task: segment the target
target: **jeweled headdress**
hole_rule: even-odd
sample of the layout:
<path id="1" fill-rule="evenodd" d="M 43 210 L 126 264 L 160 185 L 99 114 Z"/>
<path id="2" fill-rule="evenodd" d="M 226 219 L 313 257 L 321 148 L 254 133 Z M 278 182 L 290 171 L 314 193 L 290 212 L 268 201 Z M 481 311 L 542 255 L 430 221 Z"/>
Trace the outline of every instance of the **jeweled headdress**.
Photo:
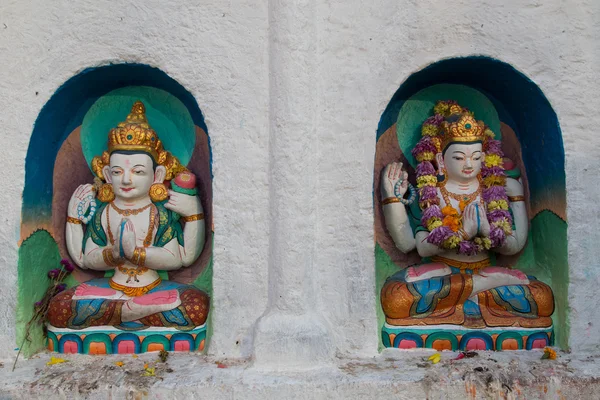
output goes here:
<path id="1" fill-rule="evenodd" d="M 433 145 L 436 147 L 437 152 L 442 152 L 449 144 L 457 142 L 480 142 L 485 143 L 486 140 L 494 137 L 493 131 L 487 129 L 484 122 L 475 119 L 472 112 L 453 101 L 439 101 L 434 108 L 434 116 L 430 117 L 423 123 L 422 130 L 423 136 L 429 136 Z"/>
<path id="2" fill-rule="evenodd" d="M 109 165 L 110 155 L 116 151 L 130 151 L 147 153 L 157 164 L 165 167 L 167 171 L 165 180 L 170 180 L 185 169 L 180 163 L 178 159 L 169 152 L 163 149 L 163 145 L 157 134 L 150 126 L 145 114 L 146 110 L 144 104 L 140 101 L 136 101 L 125 121 L 121 122 L 114 128 L 110 130 L 108 137 L 108 149 L 100 156 L 94 157 L 92 161 L 92 168 L 94 172 L 100 179 L 105 180 L 102 170 L 104 166 Z"/>

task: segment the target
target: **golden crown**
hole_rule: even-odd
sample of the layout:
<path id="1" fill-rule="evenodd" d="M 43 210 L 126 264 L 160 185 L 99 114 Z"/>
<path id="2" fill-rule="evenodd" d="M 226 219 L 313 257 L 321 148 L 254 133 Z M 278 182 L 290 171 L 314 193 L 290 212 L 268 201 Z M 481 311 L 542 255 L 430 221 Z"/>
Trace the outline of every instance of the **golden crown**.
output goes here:
<path id="1" fill-rule="evenodd" d="M 130 151 L 140 151 L 148 153 L 158 164 L 162 164 L 159 159 L 161 155 L 165 157 L 163 146 L 155 131 L 149 126 L 145 113 L 145 105 L 140 101 L 136 101 L 125 121 L 120 123 L 109 132 L 108 145 L 108 153 L 111 154 L 115 151 L 121 150 Z"/>
<path id="2" fill-rule="evenodd" d="M 433 142 L 439 151 L 443 151 L 449 144 L 457 142 L 484 142 L 489 136 L 493 137 L 493 133 L 488 129 L 483 121 L 477 121 L 472 112 L 453 101 L 439 101 L 434 108 L 434 116 L 424 122 L 422 129 L 424 135 L 432 136 Z"/>
<path id="3" fill-rule="evenodd" d="M 139 100 L 134 103 L 130 112 L 125 121 L 120 123 L 114 128 L 110 130 L 108 137 L 108 151 L 103 152 L 102 156 L 97 156 L 92 159 L 92 168 L 95 174 L 100 178 L 104 180 L 102 169 L 105 165 L 109 165 L 110 155 L 116 151 L 133 151 L 146 153 L 152 157 L 157 164 L 165 166 L 167 170 L 166 180 L 170 180 L 177 174 L 185 169 L 179 162 L 177 158 L 163 148 L 163 145 L 156 132 L 152 129 L 147 120 L 145 113 L 146 112 L 144 104 Z"/>

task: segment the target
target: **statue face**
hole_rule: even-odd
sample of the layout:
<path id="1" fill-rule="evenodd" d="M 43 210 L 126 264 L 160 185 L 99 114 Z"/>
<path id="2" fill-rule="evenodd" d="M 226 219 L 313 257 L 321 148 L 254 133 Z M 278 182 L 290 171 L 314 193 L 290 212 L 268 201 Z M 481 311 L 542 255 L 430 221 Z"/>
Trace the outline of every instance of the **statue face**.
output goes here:
<path id="1" fill-rule="evenodd" d="M 144 153 L 132 154 L 127 154 L 113 153 L 110 157 L 110 164 L 108 168 L 108 174 L 105 175 L 112 185 L 115 197 L 130 200 L 135 200 L 147 196 L 151 185 L 155 182 L 155 173 L 152 160 L 150 156 Z"/>
<path id="2" fill-rule="evenodd" d="M 441 154 L 438 154 L 438 164 L 442 161 L 449 179 L 462 182 L 467 182 L 477 178 L 478 174 L 481 172 L 481 168 L 485 155 L 483 152 L 481 143 L 464 144 L 456 143 L 449 146 L 443 156 L 443 161 Z"/>

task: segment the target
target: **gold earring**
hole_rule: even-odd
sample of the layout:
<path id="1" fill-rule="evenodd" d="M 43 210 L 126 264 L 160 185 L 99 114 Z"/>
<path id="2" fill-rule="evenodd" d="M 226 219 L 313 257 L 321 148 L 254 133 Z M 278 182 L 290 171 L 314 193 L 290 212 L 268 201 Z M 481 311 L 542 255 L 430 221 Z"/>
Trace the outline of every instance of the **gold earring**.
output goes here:
<path id="1" fill-rule="evenodd" d="M 98 190 L 97 195 L 98 200 L 102 202 L 107 203 L 112 201 L 115 199 L 115 195 L 111 184 L 105 183 L 106 184 L 102 184 Z"/>
<path id="2" fill-rule="evenodd" d="M 168 193 L 167 189 L 165 185 L 161 183 L 156 183 L 152 185 L 151 186 L 149 190 L 149 195 L 153 203 L 154 202 L 160 202 L 168 198 Z"/>

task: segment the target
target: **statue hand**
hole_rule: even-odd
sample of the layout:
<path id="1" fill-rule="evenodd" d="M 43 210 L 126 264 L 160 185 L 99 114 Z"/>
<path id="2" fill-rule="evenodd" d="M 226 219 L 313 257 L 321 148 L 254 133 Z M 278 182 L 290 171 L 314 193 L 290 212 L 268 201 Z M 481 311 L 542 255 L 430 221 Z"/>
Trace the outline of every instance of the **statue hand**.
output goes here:
<path id="1" fill-rule="evenodd" d="M 136 247 L 136 238 L 134 226 L 131 220 L 128 219 L 124 227 L 123 226 L 122 239 L 123 252 L 128 260 L 133 256 L 134 251 Z"/>
<path id="2" fill-rule="evenodd" d="M 505 186 L 506 194 L 509 196 L 522 196 L 524 193 L 524 189 L 521 181 L 516 179 L 510 178 L 507 177 Z"/>
<path id="3" fill-rule="evenodd" d="M 470 203 L 470 204 L 466 206 L 463 212 L 462 217 L 463 229 L 467 237 L 464 239 L 469 240 L 476 236 L 478 232 L 477 214 L 477 210 L 474 203 Z"/>
<path id="4" fill-rule="evenodd" d="M 189 195 L 176 192 L 169 190 L 169 201 L 165 204 L 165 208 L 175 212 L 184 217 L 185 217 L 201 213 L 202 209 L 200 201 L 198 196 L 193 195 Z"/>
<path id="5" fill-rule="evenodd" d="M 486 209 L 482 203 L 479 203 L 478 207 L 479 211 L 480 224 L 478 233 L 483 237 L 489 237 L 491 229 L 491 227 L 489 221 L 487 217 Z"/>
<path id="6" fill-rule="evenodd" d="M 395 197 L 394 189 L 397 182 L 402 179 L 402 182 L 400 186 L 399 194 L 403 197 L 406 192 L 408 187 L 408 173 L 402 169 L 404 163 L 400 162 L 392 162 L 385 167 L 382 172 L 381 179 L 381 187 L 382 199 L 391 197 Z"/>
<path id="7" fill-rule="evenodd" d="M 126 258 L 131 258 L 135 249 L 136 245 L 136 239 L 134 227 L 133 223 L 128 219 L 124 219 L 126 222 L 122 230 L 119 226 L 115 240 L 115 243 L 112 248 L 113 256 L 116 260 L 121 258 L 120 250 L 121 242 L 123 246 L 123 252 Z"/>
<path id="8" fill-rule="evenodd" d="M 74 192 L 70 199 L 68 206 L 68 216 L 74 218 L 78 218 L 78 214 L 77 210 L 79 203 L 84 201 L 90 195 L 94 196 L 92 189 L 93 185 L 89 184 L 85 184 L 79 186 Z M 83 210 L 84 214 L 87 210 Z"/>

